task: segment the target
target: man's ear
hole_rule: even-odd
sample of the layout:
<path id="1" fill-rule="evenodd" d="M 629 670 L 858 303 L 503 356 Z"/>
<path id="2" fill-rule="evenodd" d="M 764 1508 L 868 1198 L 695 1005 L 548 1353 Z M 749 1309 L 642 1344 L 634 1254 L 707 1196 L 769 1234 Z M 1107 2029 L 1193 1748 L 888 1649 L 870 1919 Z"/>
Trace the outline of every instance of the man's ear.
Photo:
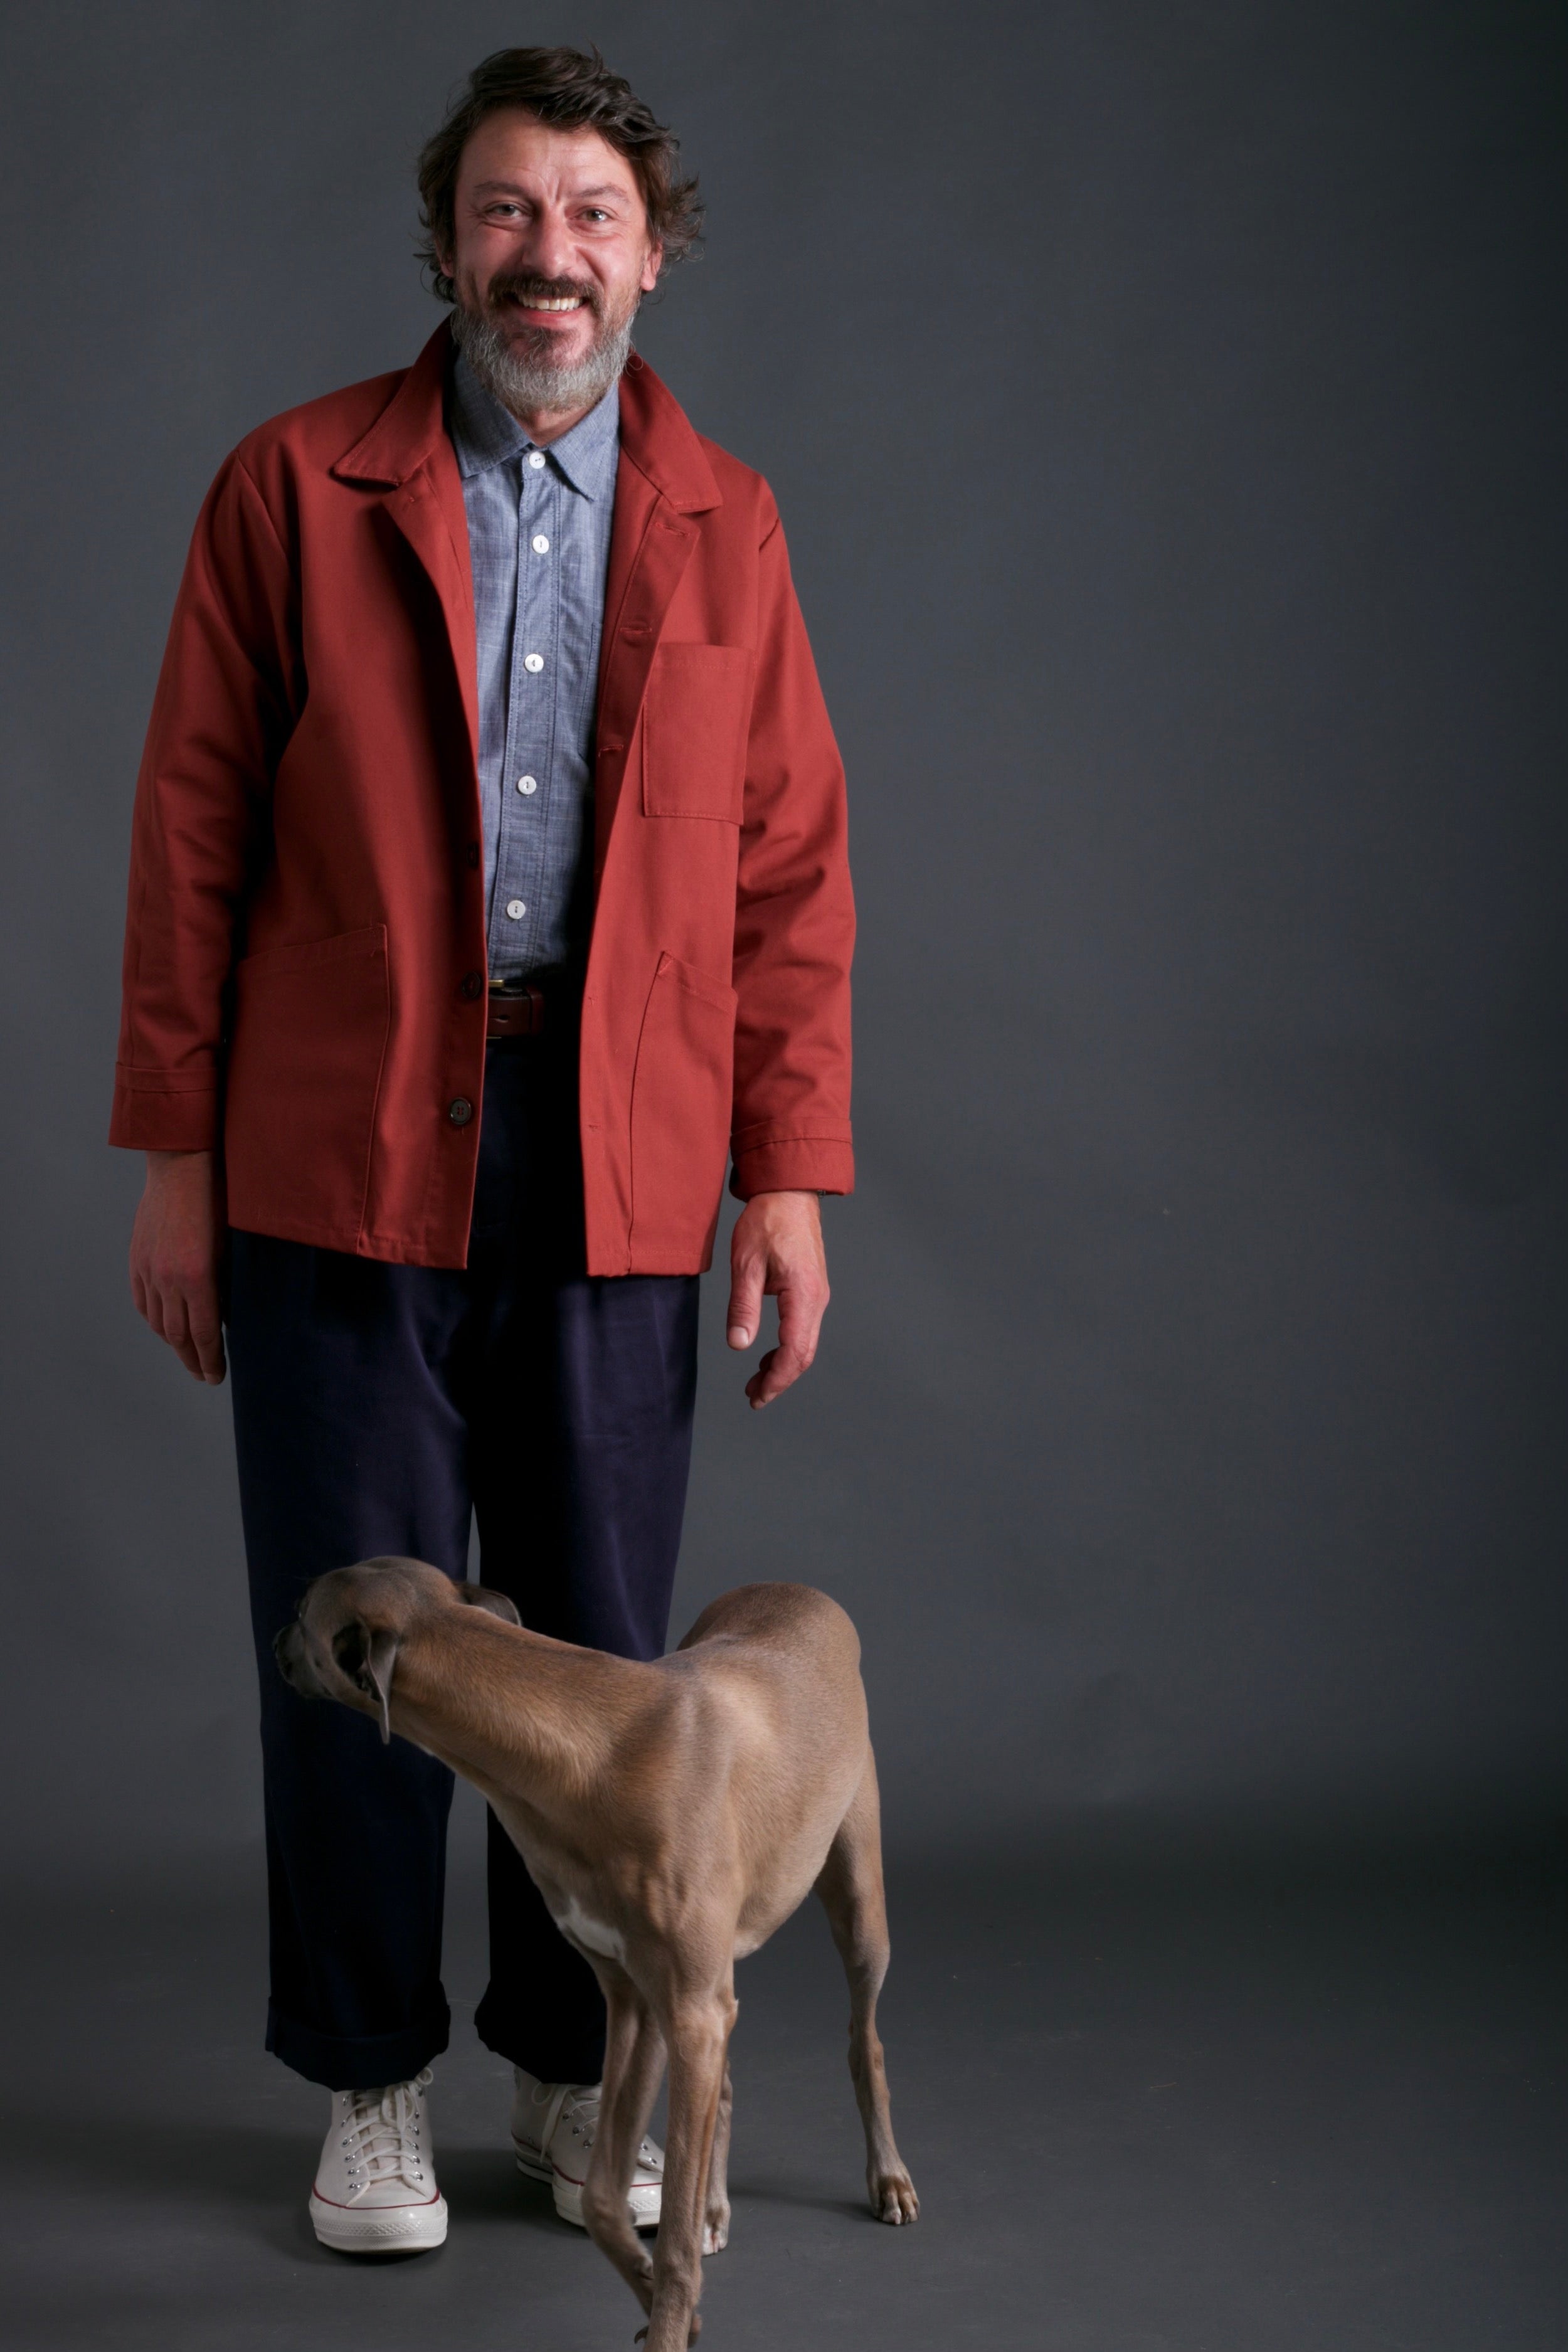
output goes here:
<path id="1" fill-rule="evenodd" d="M 333 1657 L 341 1671 L 365 1695 L 373 1696 L 378 1705 L 383 1744 L 390 1743 L 389 1699 L 399 1637 L 391 1630 L 378 1629 L 367 1635 L 365 1627 L 356 1619 L 340 1630 L 332 1643 Z"/>
<path id="2" fill-rule="evenodd" d="M 464 1583 L 456 1587 L 460 1599 L 468 1605 L 483 1609 L 507 1622 L 521 1626 L 522 1621 L 515 1604 L 506 1595 L 477 1584 Z"/>

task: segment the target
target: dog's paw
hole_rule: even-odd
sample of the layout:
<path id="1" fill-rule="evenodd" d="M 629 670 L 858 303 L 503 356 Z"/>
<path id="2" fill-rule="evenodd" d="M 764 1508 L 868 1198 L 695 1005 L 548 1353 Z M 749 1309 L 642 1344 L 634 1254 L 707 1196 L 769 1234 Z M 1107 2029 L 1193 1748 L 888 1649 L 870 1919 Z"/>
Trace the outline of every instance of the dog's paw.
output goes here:
<path id="1" fill-rule="evenodd" d="M 872 2184 L 871 2200 L 872 2210 L 879 2221 L 896 2226 L 915 2221 L 920 2210 L 919 2199 L 908 2172 L 900 2170 L 879 2176 Z"/>
<path id="2" fill-rule="evenodd" d="M 702 2251 L 704 2255 L 715 2254 L 724 2250 L 728 2244 L 731 2215 L 730 2210 L 727 2206 L 722 2209 L 710 2211 L 706 2216 L 703 2233 Z"/>

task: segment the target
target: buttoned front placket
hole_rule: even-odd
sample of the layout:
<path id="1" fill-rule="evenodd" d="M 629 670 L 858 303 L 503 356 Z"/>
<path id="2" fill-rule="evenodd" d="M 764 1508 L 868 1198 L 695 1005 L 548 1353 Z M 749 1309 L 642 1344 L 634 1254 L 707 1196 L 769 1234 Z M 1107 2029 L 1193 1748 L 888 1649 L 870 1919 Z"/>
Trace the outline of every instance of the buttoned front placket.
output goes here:
<path id="1" fill-rule="evenodd" d="M 548 910 L 542 903 L 552 822 L 557 815 L 559 688 L 561 667 L 561 545 L 563 536 L 563 501 L 576 495 L 544 452 L 530 446 L 518 462 L 517 567 L 504 758 L 489 919 L 489 958 L 492 978 L 529 969 L 542 961 L 537 947 Z"/>
<path id="2" fill-rule="evenodd" d="M 547 451 L 533 446 L 523 426 L 485 391 L 461 359 L 455 369 L 448 417 L 464 487 L 475 612 L 480 796 L 488 958 L 493 980 L 578 961 L 586 949 L 591 901 L 594 743 L 598 662 L 618 451 L 618 400 L 614 391 Z"/>

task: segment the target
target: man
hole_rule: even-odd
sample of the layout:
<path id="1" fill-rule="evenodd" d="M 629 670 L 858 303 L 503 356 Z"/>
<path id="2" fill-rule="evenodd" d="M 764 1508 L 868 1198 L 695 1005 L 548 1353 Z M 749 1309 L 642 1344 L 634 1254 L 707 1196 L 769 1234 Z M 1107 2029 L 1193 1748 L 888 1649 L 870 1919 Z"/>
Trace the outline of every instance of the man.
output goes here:
<path id="1" fill-rule="evenodd" d="M 430 2248 L 446 2235 L 423 2095 L 449 2021 L 438 1972 L 448 1773 L 344 1710 L 303 1705 L 275 1674 L 270 1643 L 316 1573 L 368 1554 L 414 1554 L 461 1579 L 476 1515 L 485 1575 L 539 1631 L 642 1658 L 662 1653 L 686 1487 L 694 1391 L 697 1276 L 709 1265 L 726 1162 L 738 1198 L 728 1338 L 749 1349 L 774 1294 L 780 1334 L 746 1386 L 761 1408 L 810 1365 L 827 1295 L 817 1195 L 849 1191 L 847 982 L 852 934 L 842 778 L 766 484 L 694 430 L 629 342 L 638 302 L 696 235 L 695 183 L 678 179 L 676 142 L 595 54 L 520 48 L 487 59 L 420 161 L 428 256 L 451 313 L 411 369 L 334 394 L 261 426 L 226 462 L 203 509 L 179 596 L 137 793 L 113 1141 L 148 1153 L 130 1262 L 135 1304 L 195 1376 L 217 1383 L 229 1361 L 261 1693 L 273 1971 L 267 2045 L 334 2101 L 310 2209 L 322 2242 L 353 2252 Z M 597 1987 L 490 1822 L 491 1980 L 475 2022 L 514 2069 L 517 2158 L 577 2221 L 604 2047 Z M 640 2225 L 658 2220 L 660 2152 L 646 2143 L 632 2200 Z"/>

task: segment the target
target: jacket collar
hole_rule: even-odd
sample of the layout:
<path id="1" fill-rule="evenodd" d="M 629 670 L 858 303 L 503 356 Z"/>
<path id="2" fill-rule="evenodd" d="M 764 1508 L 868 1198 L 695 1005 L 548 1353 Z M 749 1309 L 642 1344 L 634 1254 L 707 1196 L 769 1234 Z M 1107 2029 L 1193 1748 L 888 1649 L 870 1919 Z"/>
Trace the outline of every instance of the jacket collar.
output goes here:
<path id="1" fill-rule="evenodd" d="M 449 446 L 445 425 L 445 385 L 453 347 L 447 320 L 443 320 L 401 382 L 389 404 L 363 435 L 331 467 L 338 479 L 400 486 Z M 647 362 L 635 353 L 620 384 L 621 453 L 679 512 L 696 513 L 717 508 L 722 501 L 710 465 L 683 410 Z"/>
<path id="2" fill-rule="evenodd" d="M 445 439 L 444 396 L 447 370 L 452 347 L 448 325 L 444 319 L 400 383 L 388 405 L 363 436 L 331 466 L 333 478 L 399 487 L 437 455 Z"/>
<path id="3" fill-rule="evenodd" d="M 679 512 L 706 511 L 722 505 L 721 496 L 705 452 L 685 413 L 652 368 L 635 352 L 620 383 L 621 453 Z"/>

